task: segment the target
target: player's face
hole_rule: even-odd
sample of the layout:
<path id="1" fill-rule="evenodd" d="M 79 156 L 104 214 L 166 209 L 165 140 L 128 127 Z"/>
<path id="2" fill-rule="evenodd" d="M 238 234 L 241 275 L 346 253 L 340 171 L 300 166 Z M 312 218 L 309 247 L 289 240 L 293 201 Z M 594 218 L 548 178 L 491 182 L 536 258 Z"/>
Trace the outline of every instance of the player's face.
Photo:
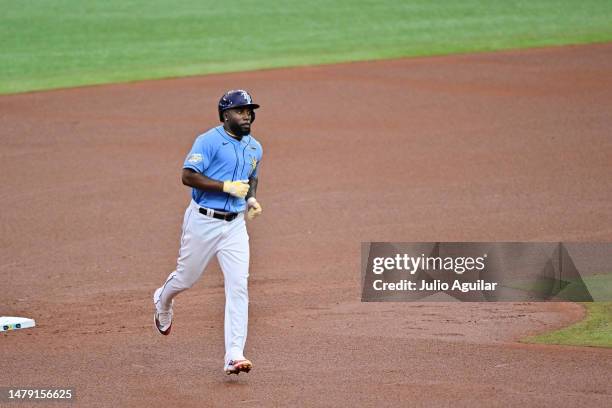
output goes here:
<path id="1" fill-rule="evenodd" d="M 225 115 L 226 119 L 225 123 L 227 128 L 235 135 L 240 137 L 250 134 L 251 121 L 253 112 L 251 108 L 245 107 L 239 107 L 225 111 Z"/>

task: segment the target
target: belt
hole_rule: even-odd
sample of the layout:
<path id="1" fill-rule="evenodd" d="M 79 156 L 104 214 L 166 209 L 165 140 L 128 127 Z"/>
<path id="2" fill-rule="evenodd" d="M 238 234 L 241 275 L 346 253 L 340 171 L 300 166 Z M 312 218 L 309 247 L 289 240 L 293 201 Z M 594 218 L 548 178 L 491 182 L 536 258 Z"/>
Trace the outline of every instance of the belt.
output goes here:
<path id="1" fill-rule="evenodd" d="M 226 212 L 218 210 L 201 207 L 200 206 L 199 211 L 199 212 L 204 215 L 218 219 L 228 221 L 232 221 L 240 214 L 238 213 Z"/>

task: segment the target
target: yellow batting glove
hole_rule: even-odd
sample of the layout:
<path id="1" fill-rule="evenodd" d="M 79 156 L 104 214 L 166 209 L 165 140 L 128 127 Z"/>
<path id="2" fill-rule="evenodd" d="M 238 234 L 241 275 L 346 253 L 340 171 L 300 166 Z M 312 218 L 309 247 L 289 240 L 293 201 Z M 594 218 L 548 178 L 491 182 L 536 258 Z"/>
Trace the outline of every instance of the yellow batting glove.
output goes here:
<path id="1" fill-rule="evenodd" d="M 249 208 L 247 214 L 247 220 L 251 220 L 258 216 L 262 214 L 262 207 L 254 197 L 250 197 L 247 202 Z"/>
<path id="2" fill-rule="evenodd" d="M 242 180 L 237 181 L 225 181 L 223 184 L 223 192 L 227 193 L 235 197 L 241 198 L 245 197 L 250 187 L 248 183 Z"/>

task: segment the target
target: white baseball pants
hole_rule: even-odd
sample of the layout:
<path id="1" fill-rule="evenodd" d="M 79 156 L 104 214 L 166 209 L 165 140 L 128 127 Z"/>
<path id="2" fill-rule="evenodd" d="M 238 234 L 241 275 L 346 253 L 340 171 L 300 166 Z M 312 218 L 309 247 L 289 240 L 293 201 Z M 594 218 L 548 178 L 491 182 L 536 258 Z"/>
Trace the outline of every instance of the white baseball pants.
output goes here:
<path id="1" fill-rule="evenodd" d="M 248 316 L 248 289 L 247 285 L 249 268 L 249 239 L 243 213 L 230 222 L 209 217 L 199 213 L 198 206 L 193 200 L 185 211 L 179 255 L 176 270 L 170 274 L 159 292 L 159 298 L 154 300 L 158 305 L 158 310 L 167 310 L 171 307 L 173 298 L 196 283 L 215 254 L 224 275 L 225 297 L 225 318 L 224 322 L 225 342 L 225 361 L 245 359 L 243 352 L 247 336 Z"/>

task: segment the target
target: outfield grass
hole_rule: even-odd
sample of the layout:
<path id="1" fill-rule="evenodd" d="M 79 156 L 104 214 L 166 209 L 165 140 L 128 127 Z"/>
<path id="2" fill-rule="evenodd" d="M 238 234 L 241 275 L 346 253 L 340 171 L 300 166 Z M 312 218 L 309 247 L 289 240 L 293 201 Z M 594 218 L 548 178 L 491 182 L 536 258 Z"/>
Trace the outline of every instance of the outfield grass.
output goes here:
<path id="1" fill-rule="evenodd" d="M 442 54 L 579 43 L 612 41 L 612 0 L 457 1 L 339 0 L 290 1 L 274 0 L 223 2 L 204 0 L 188 0 L 177 2 L 154 0 L 112 0 L 100 1 L 62 0 L 30 1 L 0 0 L 0 94 L 32 90 L 187 75 L 407 56 Z"/>
<path id="2" fill-rule="evenodd" d="M 582 303 L 587 310 L 587 315 L 586 319 L 566 328 L 553 332 L 526 338 L 521 341 L 528 343 L 553 344 L 583 346 L 612 347 L 612 302 L 595 302 L 591 303 Z"/>
<path id="3" fill-rule="evenodd" d="M 585 346 L 612 347 L 612 302 L 608 301 L 597 301 L 598 299 L 607 300 L 612 299 L 612 274 L 597 274 L 583 277 L 584 282 L 595 302 L 581 303 L 587 309 L 587 316 L 584 320 L 573 325 L 556 331 L 523 339 L 522 341 L 528 343 L 553 344 Z"/>

